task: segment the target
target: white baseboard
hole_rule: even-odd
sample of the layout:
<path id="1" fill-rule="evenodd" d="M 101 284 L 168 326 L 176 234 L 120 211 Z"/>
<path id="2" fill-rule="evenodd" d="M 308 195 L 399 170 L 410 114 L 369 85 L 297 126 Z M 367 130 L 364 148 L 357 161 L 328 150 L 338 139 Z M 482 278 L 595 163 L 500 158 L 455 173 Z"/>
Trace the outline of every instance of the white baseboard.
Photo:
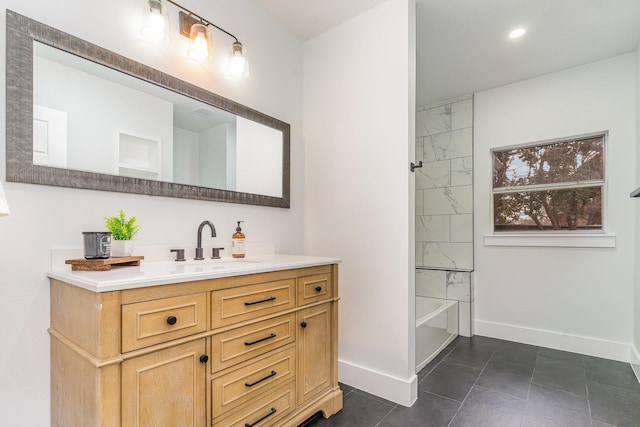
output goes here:
<path id="1" fill-rule="evenodd" d="M 631 366 L 639 382 L 640 382 L 640 353 L 636 347 L 632 345 L 631 348 Z"/>
<path id="2" fill-rule="evenodd" d="M 417 400 L 417 392 L 418 378 L 415 374 L 408 380 L 406 380 L 375 371 L 340 359 L 338 363 L 339 381 L 355 388 L 380 397 L 401 405 L 409 407 Z"/>
<path id="3" fill-rule="evenodd" d="M 475 319 L 475 334 L 485 336 L 528 344 L 540 346 L 598 357 L 630 363 L 631 344 L 574 335 L 569 335 L 551 331 L 530 328 Z"/>

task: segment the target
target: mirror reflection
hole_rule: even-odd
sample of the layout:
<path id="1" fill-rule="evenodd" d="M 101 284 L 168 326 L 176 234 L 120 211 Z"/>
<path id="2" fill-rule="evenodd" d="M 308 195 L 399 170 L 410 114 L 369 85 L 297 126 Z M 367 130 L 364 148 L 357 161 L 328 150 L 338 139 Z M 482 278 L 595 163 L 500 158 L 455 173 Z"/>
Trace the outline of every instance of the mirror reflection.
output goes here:
<path id="1" fill-rule="evenodd" d="M 283 132 L 194 99 L 38 42 L 34 40 L 33 77 L 33 164 L 58 168 L 153 180 L 283 198 Z"/>

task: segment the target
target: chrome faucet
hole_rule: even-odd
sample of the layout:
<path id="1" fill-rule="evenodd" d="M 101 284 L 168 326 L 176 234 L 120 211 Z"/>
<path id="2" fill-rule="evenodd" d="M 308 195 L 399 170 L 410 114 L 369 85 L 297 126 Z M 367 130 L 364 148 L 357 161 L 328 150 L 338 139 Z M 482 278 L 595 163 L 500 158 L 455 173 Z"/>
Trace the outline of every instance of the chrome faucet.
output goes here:
<path id="1" fill-rule="evenodd" d="M 203 254 L 202 239 L 202 232 L 205 225 L 208 225 L 211 229 L 211 237 L 216 237 L 216 233 L 214 225 L 211 221 L 205 220 L 199 225 L 197 235 L 197 246 L 195 250 L 195 260 L 204 260 Z"/>

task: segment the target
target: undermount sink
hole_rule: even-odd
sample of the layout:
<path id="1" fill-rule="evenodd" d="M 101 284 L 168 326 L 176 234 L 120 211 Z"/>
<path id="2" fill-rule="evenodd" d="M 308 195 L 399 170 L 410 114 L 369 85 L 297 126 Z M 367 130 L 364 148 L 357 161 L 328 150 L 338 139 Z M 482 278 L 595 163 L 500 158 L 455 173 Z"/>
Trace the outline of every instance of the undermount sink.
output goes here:
<path id="1" fill-rule="evenodd" d="M 208 258 L 204 260 L 200 260 L 188 259 L 184 262 L 175 262 L 176 264 L 189 265 L 219 265 L 221 266 L 239 264 L 248 263 L 250 264 L 261 263 L 262 261 L 246 259 L 230 258 L 212 259 Z"/>
<path id="2" fill-rule="evenodd" d="M 178 273 L 190 273 L 223 270 L 245 269 L 259 264 L 263 261 L 242 259 L 222 258 L 224 259 L 211 259 L 199 260 L 189 259 L 183 262 L 179 262 L 173 261 L 170 263 L 171 269 Z"/>

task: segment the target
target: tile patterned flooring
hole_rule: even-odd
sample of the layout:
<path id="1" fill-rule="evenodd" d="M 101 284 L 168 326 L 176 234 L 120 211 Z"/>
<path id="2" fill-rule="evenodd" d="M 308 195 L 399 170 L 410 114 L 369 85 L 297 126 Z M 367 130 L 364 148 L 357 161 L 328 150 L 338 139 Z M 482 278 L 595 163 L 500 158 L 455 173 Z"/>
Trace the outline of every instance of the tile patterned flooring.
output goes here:
<path id="1" fill-rule="evenodd" d="M 407 408 L 345 385 L 341 385 L 344 395 L 344 410 L 326 420 L 321 418 L 310 420 L 303 427 L 343 426 L 348 427 L 457 427 L 462 426 L 485 427 L 640 427 L 640 385 L 634 375 L 629 364 L 577 354 L 479 336 L 472 338 L 458 337 L 418 374 L 418 399 L 412 407 Z"/>

